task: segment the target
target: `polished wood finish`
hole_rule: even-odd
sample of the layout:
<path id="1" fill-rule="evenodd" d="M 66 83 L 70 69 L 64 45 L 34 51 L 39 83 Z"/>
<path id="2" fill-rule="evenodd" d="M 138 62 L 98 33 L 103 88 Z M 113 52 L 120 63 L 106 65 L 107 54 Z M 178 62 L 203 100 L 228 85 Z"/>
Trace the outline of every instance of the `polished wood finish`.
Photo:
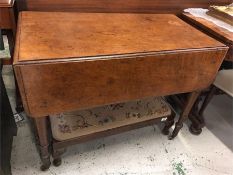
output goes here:
<path id="1" fill-rule="evenodd" d="M 225 58 L 225 60 L 229 61 L 233 61 L 233 32 L 231 32 L 225 29 L 218 26 L 211 22 L 199 17 L 196 17 L 188 13 L 183 13 L 182 15 L 182 19 L 194 25 L 198 28 L 199 28 L 211 36 L 229 46 L 229 50 Z"/>
<path id="2" fill-rule="evenodd" d="M 17 38 L 17 47 L 15 51 L 14 67 L 25 109 L 30 116 L 35 117 L 39 117 L 71 110 L 96 106 L 125 101 L 138 99 L 151 96 L 159 96 L 187 92 L 205 88 L 211 84 L 221 63 L 227 49 L 224 45 L 214 40 L 188 25 L 178 18 L 172 15 L 106 14 L 98 14 L 60 13 L 25 12 L 21 14 L 20 25 Z M 36 22 L 39 18 L 43 18 L 44 16 L 48 16 L 46 22 Z M 58 18 L 62 21 L 62 25 L 54 23 Z M 30 31 L 37 31 L 37 35 L 30 35 Z M 110 23 L 105 22 L 111 18 L 114 22 Z M 138 24 L 143 24 L 143 29 L 139 28 Z M 54 25 L 51 30 L 49 23 Z M 90 21 L 97 21 L 91 24 Z M 76 19 L 80 23 L 74 22 Z"/>
<path id="3" fill-rule="evenodd" d="M 91 57 L 137 53 L 141 53 L 176 50 L 184 50 L 192 48 L 195 49 L 200 49 L 208 47 L 217 47 L 222 45 L 204 34 L 191 27 L 174 15 L 122 14 L 86 13 L 60 13 L 24 12 L 19 16 L 24 19 L 20 24 L 19 33 L 20 31 L 20 39 L 17 53 L 19 57 L 15 57 L 15 63 L 19 63 L 27 61 L 49 60 L 54 61 L 57 59 L 77 58 L 77 61 L 81 61 L 85 59 L 93 60 L 97 59 Z M 183 36 L 181 41 L 178 36 Z M 195 35 L 189 35 L 194 31 Z M 178 29 L 182 26 L 183 30 Z M 189 40 L 193 42 L 186 42 Z M 57 21 L 63 21 L 60 23 Z M 195 38 L 201 38 L 198 40 Z"/>
<path id="4" fill-rule="evenodd" d="M 21 12 L 21 10 L 53 11 L 64 11 L 87 12 L 106 12 L 129 13 L 172 13 L 174 14 L 181 13 L 183 9 L 193 7 L 203 7 L 207 8 L 211 5 L 224 5 L 232 3 L 232 0 L 68 0 L 70 1 L 64 0 L 18 0 L 19 8 Z"/>

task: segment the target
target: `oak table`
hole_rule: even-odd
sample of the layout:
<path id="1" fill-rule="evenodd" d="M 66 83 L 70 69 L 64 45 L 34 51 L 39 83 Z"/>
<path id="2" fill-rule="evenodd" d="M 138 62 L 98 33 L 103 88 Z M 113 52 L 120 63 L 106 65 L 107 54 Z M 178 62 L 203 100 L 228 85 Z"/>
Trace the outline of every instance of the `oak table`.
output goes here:
<path id="1" fill-rule="evenodd" d="M 50 167 L 50 146 L 55 147 L 62 143 L 49 140 L 48 116 L 54 114 L 75 110 L 116 103 L 156 96 L 163 96 L 181 93 L 191 92 L 183 112 L 180 117 L 170 138 L 174 138 L 182 127 L 182 123 L 189 113 L 198 95 L 200 90 L 204 89 L 212 83 L 228 49 L 225 45 L 206 35 L 189 25 L 174 15 L 136 14 L 77 13 L 53 12 L 22 12 L 19 17 L 19 21 L 14 58 L 14 68 L 25 110 L 30 117 L 34 119 L 39 139 L 42 163 L 42 170 Z M 96 138 L 95 134 L 92 138 Z"/>
<path id="2" fill-rule="evenodd" d="M 229 47 L 229 49 L 224 59 L 225 61 L 223 65 L 222 65 L 224 69 L 224 65 L 228 70 L 231 67 L 232 70 L 233 54 L 233 32 L 230 32 L 230 31 L 218 26 L 212 22 L 207 20 L 200 17 L 196 17 L 193 15 L 189 13 L 183 13 L 181 17 L 183 19 L 190 24 L 214 38 L 223 43 Z M 190 129 L 192 133 L 197 133 L 198 135 L 201 131 L 201 128 L 205 126 L 204 122 L 203 113 L 207 106 L 210 100 L 214 94 L 214 90 L 217 88 L 211 88 L 211 90 L 207 95 L 199 111 L 198 109 L 198 105 L 200 101 L 200 100 L 197 101 L 195 105 L 194 113 L 195 113 L 193 117 L 190 118 L 193 122 L 194 125 Z"/>

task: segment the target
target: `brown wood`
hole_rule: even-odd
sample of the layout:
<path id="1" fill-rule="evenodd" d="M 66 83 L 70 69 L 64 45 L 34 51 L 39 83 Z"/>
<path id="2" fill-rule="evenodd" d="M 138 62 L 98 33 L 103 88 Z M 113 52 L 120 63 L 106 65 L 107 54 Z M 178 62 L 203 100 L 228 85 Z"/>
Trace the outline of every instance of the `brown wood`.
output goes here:
<path id="1" fill-rule="evenodd" d="M 183 13 L 181 17 L 186 21 L 193 25 L 204 32 L 225 44 L 229 46 L 229 49 L 225 57 L 226 62 L 227 61 L 233 61 L 233 33 L 216 25 L 213 23 L 206 20 L 202 18 L 196 17 L 188 13 Z M 198 113 L 198 109 L 194 107 L 192 114 L 190 116 L 190 120 L 192 121 L 192 125 L 190 127 L 191 134 L 192 133 L 197 135 L 201 133 L 201 128 L 204 127 L 204 119 L 202 115 L 204 110 L 212 97 L 215 90 L 215 88 L 212 88 L 212 91 L 209 92 L 200 110 L 200 114 Z M 196 101 L 196 105 L 197 107 L 200 101 Z"/>
<path id="2" fill-rule="evenodd" d="M 198 17 L 196 17 L 188 13 L 183 13 L 182 16 L 183 19 L 188 22 L 203 30 L 205 32 L 211 36 L 217 39 L 225 44 L 230 48 L 225 58 L 225 60 L 229 61 L 233 61 L 233 33 L 223 28 L 219 27 L 213 23 L 202 18 Z"/>
<path id="3" fill-rule="evenodd" d="M 171 139 L 175 138 L 178 134 L 180 130 L 183 126 L 183 121 L 189 116 L 190 112 L 191 111 L 194 104 L 199 96 L 201 91 L 195 91 L 191 93 L 190 93 L 188 97 L 187 101 L 185 105 L 181 115 L 175 125 L 175 127 L 172 133 L 169 137 L 169 139 Z"/>
<path id="4" fill-rule="evenodd" d="M 16 32 L 16 17 L 15 17 L 13 5 L 14 5 L 14 0 L 0 0 L 0 29 L 8 29 L 13 30 L 14 35 Z"/>
<path id="5" fill-rule="evenodd" d="M 18 0 L 19 8 L 21 12 L 21 10 L 54 11 L 64 11 L 87 12 L 106 12 L 129 13 L 181 13 L 183 9 L 191 7 L 203 7 L 207 8 L 211 5 L 224 5 L 232 3 L 232 0 L 68 0 L 70 1 L 64 0 Z"/>
<path id="6" fill-rule="evenodd" d="M 15 62 L 18 63 L 28 61 L 48 60 L 55 61 L 54 59 L 71 58 L 78 58 L 95 56 L 125 54 L 145 52 L 153 52 L 175 50 L 183 50 L 192 48 L 197 49 L 208 47 L 224 46 L 203 34 L 187 24 L 173 15 L 159 15 L 137 14 L 108 14 L 100 13 L 96 14 L 90 13 L 59 13 L 23 12 L 21 15 L 24 21 L 20 23 L 19 33 L 20 31 L 20 44 Z M 179 40 L 177 36 L 182 36 L 182 40 Z M 180 31 L 179 27 L 184 27 L 184 29 Z M 197 35 L 190 35 L 193 31 Z M 187 40 L 191 40 L 193 42 L 187 42 Z M 201 40 L 194 39 L 196 38 L 201 38 Z M 59 23 L 58 20 L 63 22 Z"/>
<path id="7" fill-rule="evenodd" d="M 17 47 L 15 51 L 14 66 L 23 102 L 27 112 L 30 116 L 37 117 L 82 108 L 92 107 L 106 104 L 138 99 L 151 96 L 160 96 L 179 93 L 188 92 L 208 87 L 213 81 L 218 69 L 227 50 L 225 46 L 200 32 L 173 15 L 105 14 L 53 13 L 26 12 L 21 14 L 20 28 L 18 29 Z M 52 22 L 59 20 L 63 21 L 62 25 Z M 36 22 L 37 20 L 46 17 L 47 20 Z M 30 35 L 32 31 L 36 31 L 37 35 Z M 110 19 L 115 22 L 106 23 Z M 142 29 L 139 24 L 143 25 Z"/>
<path id="8" fill-rule="evenodd" d="M 46 117 L 42 117 L 40 118 L 34 119 L 34 122 L 37 135 L 39 143 L 39 147 L 40 155 L 42 163 L 41 169 L 44 170 L 48 169 L 49 168 L 51 163 L 50 162 L 50 141 L 49 137 L 48 122 L 48 118 Z"/>
<path id="9" fill-rule="evenodd" d="M 12 28 L 12 24 L 10 14 L 10 8 L 4 8 L 0 7 L 0 28 L 3 29 L 10 29 Z"/>

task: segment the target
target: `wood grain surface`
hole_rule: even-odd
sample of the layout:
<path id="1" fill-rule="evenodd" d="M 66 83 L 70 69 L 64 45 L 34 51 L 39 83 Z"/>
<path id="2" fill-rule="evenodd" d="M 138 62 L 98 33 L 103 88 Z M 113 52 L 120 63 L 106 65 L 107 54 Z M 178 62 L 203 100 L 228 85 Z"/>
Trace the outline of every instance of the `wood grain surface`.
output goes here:
<path id="1" fill-rule="evenodd" d="M 19 85 L 25 108 L 28 114 L 33 117 L 44 116 L 77 109 L 81 109 L 120 102 L 139 99 L 152 96 L 161 96 L 189 92 L 206 88 L 212 83 L 226 53 L 227 48 L 219 48 L 215 50 L 178 52 L 171 54 L 164 53 L 152 56 L 135 56 L 127 58 L 121 57 L 113 59 L 86 61 L 73 61 L 42 63 L 37 64 L 15 65 L 16 75 Z"/>
<path id="2" fill-rule="evenodd" d="M 187 24 L 183 21 L 174 15 L 170 15 L 166 14 L 162 15 L 154 14 L 120 14 L 92 13 L 63 13 L 35 12 L 23 12 L 20 17 L 22 18 L 18 32 L 19 40 L 17 57 L 14 61 L 45 60 L 64 58 L 77 58 L 110 55 L 125 54 L 147 52 L 153 52 L 175 50 L 196 49 L 222 46 L 224 45 L 220 43 Z"/>

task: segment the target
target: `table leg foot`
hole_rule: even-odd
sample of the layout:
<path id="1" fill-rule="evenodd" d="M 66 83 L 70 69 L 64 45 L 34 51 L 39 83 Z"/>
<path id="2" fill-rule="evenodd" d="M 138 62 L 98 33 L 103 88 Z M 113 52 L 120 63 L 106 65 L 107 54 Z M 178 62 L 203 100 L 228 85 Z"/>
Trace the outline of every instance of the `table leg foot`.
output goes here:
<path id="1" fill-rule="evenodd" d="M 62 163 L 62 159 L 61 158 L 62 154 L 67 150 L 65 149 L 55 149 L 57 150 L 53 150 L 52 155 L 54 160 L 53 161 L 53 165 L 57 167 L 61 165 Z"/>
<path id="2" fill-rule="evenodd" d="M 45 158 L 41 158 L 42 162 L 41 168 L 40 166 L 41 171 L 45 171 L 49 169 L 51 164 L 50 159 L 49 157 Z"/>
<path id="3" fill-rule="evenodd" d="M 200 121 L 197 115 L 193 114 L 191 114 L 190 113 L 189 118 L 191 122 L 191 124 L 189 128 L 190 133 L 194 135 L 198 135 L 201 134 L 203 125 Z"/>
<path id="4" fill-rule="evenodd" d="M 50 158 L 50 152 L 51 154 L 50 147 L 51 145 L 49 137 L 48 122 L 48 118 L 47 116 L 45 117 L 35 118 L 34 121 L 36 131 L 38 138 L 39 146 L 40 156 L 42 164 L 41 169 L 42 171 L 46 171 L 50 166 L 51 165 Z"/>
<path id="5" fill-rule="evenodd" d="M 200 135 L 202 131 L 202 129 L 198 127 L 198 128 L 191 124 L 189 128 L 190 133 L 192 133 L 194 135 Z"/>
<path id="6" fill-rule="evenodd" d="M 53 161 L 53 165 L 56 167 L 60 166 L 62 163 L 62 159 L 60 158 L 55 159 Z"/>

